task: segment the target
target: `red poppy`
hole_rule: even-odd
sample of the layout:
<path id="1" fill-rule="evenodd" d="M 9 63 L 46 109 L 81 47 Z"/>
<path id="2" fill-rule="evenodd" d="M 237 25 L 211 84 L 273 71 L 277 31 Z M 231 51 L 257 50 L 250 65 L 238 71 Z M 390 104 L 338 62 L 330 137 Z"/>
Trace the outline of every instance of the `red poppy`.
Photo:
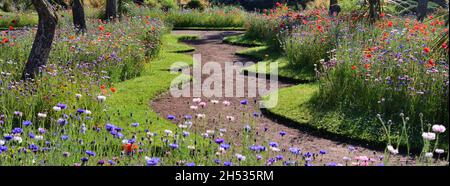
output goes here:
<path id="1" fill-rule="evenodd" d="M 14 28 L 13 26 L 9 26 L 9 30 L 11 31 L 15 29 Z"/>
<path id="2" fill-rule="evenodd" d="M 111 92 L 115 93 L 117 91 L 116 88 L 112 87 L 110 88 Z"/>
<path id="3" fill-rule="evenodd" d="M 372 56 L 372 54 L 371 53 L 367 53 L 366 56 L 366 58 L 371 58 Z"/>
<path id="4" fill-rule="evenodd" d="M 104 85 L 103 85 L 99 88 L 104 89 L 107 87 Z"/>
<path id="5" fill-rule="evenodd" d="M 126 153 L 130 153 L 139 148 L 137 147 L 139 146 L 129 143 L 123 145 L 123 149 Z"/>
<path id="6" fill-rule="evenodd" d="M 357 68 L 355 65 L 352 65 L 351 69 L 354 70 L 358 69 Z"/>
<path id="7" fill-rule="evenodd" d="M 429 53 L 430 52 L 430 48 L 426 47 L 422 50 L 426 53 Z"/>
<path id="8" fill-rule="evenodd" d="M 447 49 L 448 47 L 447 43 L 443 43 L 442 46 L 443 49 Z"/>
<path id="9" fill-rule="evenodd" d="M 105 30 L 104 26 L 100 26 L 98 27 L 100 31 L 104 31 Z"/>
<path id="10" fill-rule="evenodd" d="M 365 64 L 364 68 L 368 70 L 370 69 L 371 65 L 369 64 Z"/>
<path id="11" fill-rule="evenodd" d="M 391 27 L 393 26 L 393 22 L 392 21 L 388 21 L 388 26 Z"/>
<path id="12" fill-rule="evenodd" d="M 385 13 L 383 11 L 380 15 L 380 17 L 384 17 L 385 15 Z"/>
<path id="13" fill-rule="evenodd" d="M 3 44 L 10 42 L 9 41 L 9 39 L 5 37 L 6 38 L 2 38 L 4 39 L 0 42 Z"/>

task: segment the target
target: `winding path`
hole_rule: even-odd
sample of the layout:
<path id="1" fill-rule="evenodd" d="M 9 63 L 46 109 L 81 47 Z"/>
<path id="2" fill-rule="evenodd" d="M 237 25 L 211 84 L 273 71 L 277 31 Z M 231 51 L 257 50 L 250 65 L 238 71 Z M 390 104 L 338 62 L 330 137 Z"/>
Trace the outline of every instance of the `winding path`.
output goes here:
<path id="1" fill-rule="evenodd" d="M 207 122 L 199 119 L 195 121 L 193 127 L 200 132 L 204 132 L 207 130 L 220 129 L 224 128 L 228 130 L 224 136 L 225 140 L 236 145 L 241 145 L 243 128 L 250 122 L 255 121 L 253 123 L 256 139 L 252 144 L 268 146 L 268 141 L 276 141 L 280 146 L 280 152 L 269 152 L 275 156 L 279 154 L 284 156 L 286 159 L 294 156 L 287 150 L 291 147 L 300 148 L 303 153 L 309 152 L 319 154 L 319 150 L 327 150 L 327 155 L 317 155 L 316 160 L 312 164 L 321 165 L 331 162 L 346 164 L 342 157 L 349 157 L 353 159 L 358 156 L 366 156 L 373 159 L 372 165 L 376 165 L 382 163 L 378 157 L 384 154 L 382 152 L 357 145 L 326 139 L 321 136 L 316 136 L 270 119 L 262 115 L 251 120 L 247 119 L 252 117 L 255 112 L 260 113 L 257 103 L 261 95 L 259 95 L 255 98 L 244 97 L 216 98 L 210 98 L 202 97 L 200 98 L 208 104 L 203 109 L 200 105 L 196 111 L 189 107 L 197 104 L 192 102 L 194 97 L 184 97 L 176 98 L 167 93 L 154 100 L 151 104 L 152 108 L 161 116 L 174 115 L 178 118 L 182 118 L 186 114 L 193 115 L 201 113 L 206 115 Z M 212 61 L 220 63 L 223 68 L 225 63 L 240 61 L 241 62 L 252 61 L 246 58 L 235 55 L 235 52 L 246 48 L 222 43 L 223 37 L 230 35 L 242 33 L 237 31 L 174 31 L 173 34 L 181 34 L 198 35 L 200 39 L 187 42 L 197 50 L 193 53 L 200 53 L 202 58 L 202 65 L 206 62 Z M 249 104 L 245 106 L 240 105 L 240 101 L 244 99 L 249 100 Z M 231 106 L 225 106 L 221 103 L 225 100 L 231 102 Z M 279 81 L 279 87 L 291 86 Z M 226 116 L 233 116 L 235 121 L 227 120 Z M 211 99 L 216 99 L 220 102 L 216 104 L 211 103 Z M 181 120 L 173 120 L 174 123 L 181 123 Z M 281 131 L 286 132 L 285 136 L 280 135 Z M 209 76 L 203 75 L 202 80 Z M 247 93 L 247 83 L 244 88 Z M 255 78 L 253 77 L 246 77 L 245 82 L 247 82 L 247 78 Z"/>

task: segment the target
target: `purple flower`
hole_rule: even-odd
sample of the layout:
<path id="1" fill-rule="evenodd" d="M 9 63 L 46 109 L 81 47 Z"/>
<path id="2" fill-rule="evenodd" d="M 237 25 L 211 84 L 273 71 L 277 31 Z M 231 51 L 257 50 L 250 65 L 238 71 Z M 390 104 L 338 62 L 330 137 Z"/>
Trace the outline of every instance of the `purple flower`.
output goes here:
<path id="1" fill-rule="evenodd" d="M 8 136 L 4 136 L 4 139 L 7 141 L 11 140 L 13 137 L 14 136 L 6 135 Z"/>
<path id="2" fill-rule="evenodd" d="M 174 120 L 176 117 L 172 115 L 168 115 L 167 118 L 169 120 Z"/>
<path id="3" fill-rule="evenodd" d="M 193 162 L 189 162 L 191 163 L 187 163 L 186 166 L 195 166 L 195 163 Z"/>
<path id="4" fill-rule="evenodd" d="M 294 154 L 297 155 L 299 155 L 301 151 L 300 150 L 299 148 L 291 147 L 293 148 L 289 148 L 289 151 Z"/>
<path id="5" fill-rule="evenodd" d="M 277 155 L 275 158 L 278 160 L 282 160 L 283 158 L 283 156 L 281 155 Z"/>
<path id="6" fill-rule="evenodd" d="M 224 166 L 232 166 L 232 162 L 226 161 L 225 163 L 224 161 Z"/>
<path id="7" fill-rule="evenodd" d="M 99 160 L 97 164 L 100 165 L 104 165 L 105 161 L 103 160 Z"/>
<path id="8" fill-rule="evenodd" d="M 28 136 L 32 139 L 36 138 L 35 137 L 35 135 L 31 132 L 29 132 Z"/>
<path id="9" fill-rule="evenodd" d="M 313 166 L 313 164 L 312 164 L 308 162 L 309 163 L 305 163 L 305 166 Z"/>
<path id="10" fill-rule="evenodd" d="M 67 120 L 63 119 L 64 118 L 59 118 L 57 121 L 57 122 L 59 125 L 63 125 L 63 126 L 67 124 L 68 123 Z"/>
<path id="11" fill-rule="evenodd" d="M 246 105 L 248 104 L 248 100 L 243 100 L 239 102 L 241 103 L 239 104 Z"/>
<path id="12" fill-rule="evenodd" d="M 69 137 L 66 135 L 62 135 L 64 136 L 61 136 L 62 141 L 63 140 L 67 140 Z"/>
<path id="13" fill-rule="evenodd" d="M 108 163 L 111 165 L 117 165 L 115 164 L 117 163 L 112 160 L 108 160 Z"/>
<path id="14" fill-rule="evenodd" d="M 8 149 L 8 147 L 6 146 L 0 146 L 0 154 L 2 152 L 6 152 Z"/>
<path id="15" fill-rule="evenodd" d="M 89 156 L 96 156 L 96 153 L 92 151 L 86 150 L 85 153 Z"/>
<path id="16" fill-rule="evenodd" d="M 215 158 L 214 163 L 219 164 L 221 163 L 220 159 L 216 159 Z"/>
<path id="17" fill-rule="evenodd" d="M 257 160 L 261 160 L 263 158 L 262 155 L 256 155 Z"/>
<path id="18" fill-rule="evenodd" d="M 147 166 L 154 166 L 158 165 L 160 158 L 154 157 L 149 159 L 148 159 L 146 163 L 147 163 Z"/>
<path id="19" fill-rule="evenodd" d="M 17 128 L 19 127 L 15 128 L 12 130 L 12 134 L 20 134 L 24 131 L 23 130 L 22 128 Z"/>
<path id="20" fill-rule="evenodd" d="M 185 115 L 184 118 L 190 120 L 188 119 L 192 119 L 192 116 L 190 115 Z"/>
<path id="21" fill-rule="evenodd" d="M 43 134 L 47 131 L 43 128 L 38 128 L 38 132 L 41 134 Z"/>
<path id="22" fill-rule="evenodd" d="M 267 149 L 263 146 L 259 145 L 252 145 L 254 146 L 250 146 L 249 149 L 253 151 L 258 152 L 264 151 Z"/>
<path id="23" fill-rule="evenodd" d="M 318 152 L 322 155 L 327 154 L 327 151 L 325 150 L 321 150 Z"/>
<path id="24" fill-rule="evenodd" d="M 108 123 L 108 125 L 107 123 L 105 127 L 107 131 L 111 131 L 114 130 L 115 126 L 111 124 Z"/>
<path id="25" fill-rule="evenodd" d="M 58 103 L 57 106 L 58 107 L 60 107 L 62 109 L 66 109 L 67 107 L 68 106 L 62 103 Z"/>
<path id="26" fill-rule="evenodd" d="M 179 148 L 178 144 L 174 143 L 169 145 L 172 149 L 178 149 Z"/>
<path id="27" fill-rule="evenodd" d="M 70 153 L 68 152 L 64 152 L 63 155 L 65 157 L 69 157 L 70 155 Z"/>
<path id="28" fill-rule="evenodd" d="M 219 138 L 215 140 L 215 143 L 220 144 L 224 142 L 224 139 L 223 138 Z"/>
<path id="29" fill-rule="evenodd" d="M 336 166 L 338 165 L 334 162 L 329 162 L 331 163 L 327 163 L 326 166 Z"/>
<path id="30" fill-rule="evenodd" d="M 226 150 L 230 148 L 230 145 L 225 143 L 221 143 L 223 144 L 220 144 L 220 147 Z"/>
<path id="31" fill-rule="evenodd" d="M 88 161 L 90 159 L 88 157 L 84 157 L 82 158 L 81 159 L 81 160 L 83 163 Z"/>
<path id="32" fill-rule="evenodd" d="M 309 152 L 308 152 L 304 154 L 304 157 L 308 157 L 308 158 L 312 156 L 313 155 Z"/>
<path id="33" fill-rule="evenodd" d="M 278 133 L 282 136 L 282 137 L 286 135 L 286 132 L 282 131 Z"/>
<path id="34" fill-rule="evenodd" d="M 136 127 L 140 126 L 139 125 L 139 123 L 132 123 L 131 126 Z"/>
<path id="35" fill-rule="evenodd" d="M 278 147 L 278 143 L 276 142 L 269 142 L 269 146 L 274 147 Z"/>
<path id="36" fill-rule="evenodd" d="M 38 146 L 34 144 L 30 144 L 29 147 L 30 150 L 36 153 L 39 149 L 39 147 Z"/>
<path id="37" fill-rule="evenodd" d="M 78 114 L 82 114 L 86 111 L 83 109 L 78 109 L 77 112 Z"/>
<path id="38" fill-rule="evenodd" d="M 25 122 L 24 120 L 22 124 L 26 127 L 30 126 L 32 123 L 31 121 L 26 120 Z"/>
<path id="39" fill-rule="evenodd" d="M 183 137 L 186 137 L 190 135 L 190 133 L 186 131 L 183 131 Z"/>

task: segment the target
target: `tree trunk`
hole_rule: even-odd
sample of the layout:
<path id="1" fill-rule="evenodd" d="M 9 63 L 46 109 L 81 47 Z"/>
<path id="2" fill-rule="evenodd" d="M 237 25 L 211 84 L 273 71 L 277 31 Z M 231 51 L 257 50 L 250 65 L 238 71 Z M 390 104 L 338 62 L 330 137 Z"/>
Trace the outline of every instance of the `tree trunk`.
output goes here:
<path id="1" fill-rule="evenodd" d="M 417 16 L 417 20 L 419 21 L 423 21 L 425 18 L 427 13 L 428 5 L 428 0 L 418 0 L 418 4 L 416 12 Z"/>
<path id="2" fill-rule="evenodd" d="M 329 15 L 332 16 L 337 16 L 339 14 L 340 10 L 340 6 L 338 4 L 338 0 L 330 0 L 329 11 Z"/>
<path id="3" fill-rule="evenodd" d="M 381 4 L 380 0 L 369 0 L 369 18 L 372 23 L 374 23 L 377 19 L 378 21 L 381 11 Z"/>
<path id="4" fill-rule="evenodd" d="M 117 0 L 107 0 L 106 5 L 106 18 L 107 20 L 116 18 L 117 16 Z"/>
<path id="5" fill-rule="evenodd" d="M 85 32 L 87 28 L 86 27 L 85 15 L 82 3 L 81 4 L 80 0 L 73 0 L 72 10 L 73 16 L 73 22 L 77 33 L 83 33 Z"/>
<path id="6" fill-rule="evenodd" d="M 30 78 L 34 78 L 37 74 L 39 72 L 39 68 L 47 63 L 51 48 L 58 20 L 54 10 L 51 4 L 46 0 L 31 0 L 38 14 L 39 20 L 37 32 L 35 38 L 32 49 L 25 67 L 23 74 L 24 79 Z"/>

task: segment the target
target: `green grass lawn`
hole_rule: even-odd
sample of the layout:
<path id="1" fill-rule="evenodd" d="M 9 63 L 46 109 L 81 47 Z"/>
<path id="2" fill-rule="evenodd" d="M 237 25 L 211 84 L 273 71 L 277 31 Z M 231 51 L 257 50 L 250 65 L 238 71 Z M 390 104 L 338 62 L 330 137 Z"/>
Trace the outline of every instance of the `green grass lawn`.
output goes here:
<path id="1" fill-rule="evenodd" d="M 190 65 L 193 63 L 191 55 L 176 53 L 191 48 L 190 46 L 178 42 L 179 38 L 186 36 L 165 35 L 163 38 L 163 48 L 158 58 L 147 63 L 144 71 L 140 77 L 119 83 L 115 85 L 117 92 L 110 97 L 107 101 L 109 107 L 108 111 L 110 115 L 115 115 L 111 122 L 119 126 L 128 127 L 132 122 L 145 123 L 150 123 L 150 130 L 158 131 L 166 129 L 173 129 L 177 127 L 164 118 L 160 119 L 159 120 L 157 115 L 150 107 L 150 101 L 169 89 L 173 79 L 181 74 L 172 74 L 168 71 L 173 63 L 178 62 L 184 62 Z M 190 76 L 186 75 L 185 80 L 190 80 Z"/>
<path id="2" fill-rule="evenodd" d="M 315 93 L 320 89 L 317 83 L 311 83 L 309 84 L 303 84 L 281 89 L 278 92 L 278 103 L 276 107 L 268 109 L 267 112 L 277 117 L 283 118 L 293 122 L 300 127 L 305 127 L 313 130 L 351 139 L 371 142 L 380 144 L 384 142 L 384 138 L 381 132 L 381 125 L 377 124 L 375 115 L 372 117 L 362 114 L 369 117 L 361 117 L 361 114 L 355 114 L 356 117 L 350 115 L 346 115 L 338 109 L 326 110 L 317 110 L 314 100 Z M 266 95 L 263 99 L 267 99 Z"/>
<path id="3" fill-rule="evenodd" d="M 248 57 L 258 60 L 258 64 L 252 65 L 247 67 L 242 70 L 247 73 L 252 73 L 271 74 L 275 73 L 274 69 L 271 69 L 270 66 L 271 63 L 277 63 L 278 67 L 278 76 L 280 80 L 292 82 L 309 82 L 315 80 L 314 73 L 305 70 L 293 68 L 290 67 L 287 59 L 278 52 L 274 51 L 266 46 L 259 46 L 239 51 L 235 54 Z M 266 72 L 261 72 L 258 68 L 259 65 L 263 65 L 266 66 Z"/>
<path id="4" fill-rule="evenodd" d="M 244 34 L 240 34 L 238 35 L 234 35 L 225 37 L 223 40 L 224 43 L 228 43 L 228 44 L 244 46 L 252 47 L 263 46 L 264 44 L 258 41 L 252 39 L 246 38 Z"/>

